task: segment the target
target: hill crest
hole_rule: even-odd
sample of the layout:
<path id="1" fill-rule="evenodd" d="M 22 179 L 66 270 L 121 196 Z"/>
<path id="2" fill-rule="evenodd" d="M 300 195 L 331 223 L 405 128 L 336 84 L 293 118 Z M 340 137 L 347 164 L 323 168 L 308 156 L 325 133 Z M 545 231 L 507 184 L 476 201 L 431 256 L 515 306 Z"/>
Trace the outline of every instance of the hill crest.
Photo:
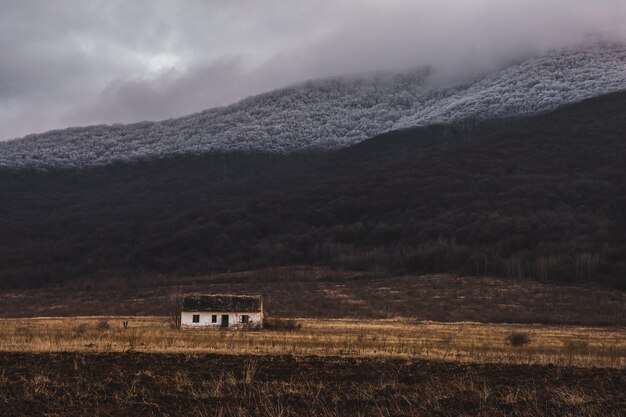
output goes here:
<path id="1" fill-rule="evenodd" d="M 544 112 L 565 104 L 621 90 L 626 89 L 626 46 L 597 46 L 592 48 L 561 50 L 540 58 L 531 59 L 469 83 L 438 87 L 432 85 L 428 71 L 420 70 L 409 72 L 368 77 L 341 77 L 307 82 L 251 97 L 229 106 L 211 109 L 185 117 L 157 122 L 144 122 L 128 125 L 104 125 L 57 130 L 0 143 L 0 166 L 16 168 L 83 167 L 108 164 L 112 162 L 151 159 L 183 154 L 254 151 L 285 153 L 315 148 L 336 149 L 352 145 L 385 132 L 402 128 L 440 123 L 455 123 Z"/>

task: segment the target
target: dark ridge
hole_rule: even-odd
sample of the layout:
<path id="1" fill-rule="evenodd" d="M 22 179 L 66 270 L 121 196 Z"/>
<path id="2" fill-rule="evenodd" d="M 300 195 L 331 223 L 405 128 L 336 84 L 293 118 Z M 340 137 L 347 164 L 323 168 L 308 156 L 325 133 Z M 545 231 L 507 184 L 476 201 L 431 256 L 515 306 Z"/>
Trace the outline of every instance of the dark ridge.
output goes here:
<path id="1" fill-rule="evenodd" d="M 346 149 L 286 155 L 261 154 L 210 154 L 111 165 L 84 170 L 0 171 L 0 286 L 41 286 L 82 277 L 133 276 L 139 274 L 205 274 L 213 271 L 240 270 L 275 265 L 309 264 L 392 272 L 452 272 L 473 275 L 493 275 L 549 281 L 586 281 L 626 288 L 626 92 L 584 101 L 543 115 L 511 120 L 497 120 L 470 126 L 435 126 L 391 132 Z"/>

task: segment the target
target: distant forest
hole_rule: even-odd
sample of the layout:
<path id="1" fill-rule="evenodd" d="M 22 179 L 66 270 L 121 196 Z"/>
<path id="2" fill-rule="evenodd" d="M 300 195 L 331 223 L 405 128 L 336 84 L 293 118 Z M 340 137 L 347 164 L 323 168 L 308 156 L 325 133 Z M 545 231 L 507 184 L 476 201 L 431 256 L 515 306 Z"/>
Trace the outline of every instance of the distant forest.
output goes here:
<path id="1" fill-rule="evenodd" d="M 0 171 L 0 285 L 4 287 L 29 287 L 60 283 L 80 277 L 112 277 L 159 274 L 197 274 L 277 265 L 308 264 L 393 273 L 446 272 L 540 280 L 593 282 L 626 290 L 626 93 L 617 93 L 571 105 L 541 116 L 485 122 L 476 125 L 438 126 L 395 131 L 341 150 L 282 155 L 262 153 L 207 154 L 89 168 L 42 171 Z"/>

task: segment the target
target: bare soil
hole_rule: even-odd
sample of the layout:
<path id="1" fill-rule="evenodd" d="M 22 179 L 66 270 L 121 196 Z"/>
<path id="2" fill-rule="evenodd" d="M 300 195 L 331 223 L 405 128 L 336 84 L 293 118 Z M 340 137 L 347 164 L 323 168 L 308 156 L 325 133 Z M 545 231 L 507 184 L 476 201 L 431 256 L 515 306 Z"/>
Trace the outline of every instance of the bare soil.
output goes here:
<path id="1" fill-rule="evenodd" d="M 58 416 L 77 415 L 126 416 L 130 415 L 157 416 L 177 415 L 198 416 L 446 416 L 466 415 L 487 416 L 623 416 L 626 408 L 626 369 L 586 369 L 573 367 L 467 364 L 417 360 L 321 357 L 154 354 L 0 353 L 0 416 Z"/>

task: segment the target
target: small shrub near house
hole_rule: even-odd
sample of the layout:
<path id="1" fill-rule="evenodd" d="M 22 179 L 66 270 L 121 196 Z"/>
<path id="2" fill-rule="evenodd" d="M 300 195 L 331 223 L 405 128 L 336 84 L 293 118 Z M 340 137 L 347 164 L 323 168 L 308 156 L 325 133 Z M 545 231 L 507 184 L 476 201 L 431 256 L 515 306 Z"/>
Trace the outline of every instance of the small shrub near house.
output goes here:
<path id="1" fill-rule="evenodd" d="M 527 333 L 517 332 L 513 332 L 507 336 L 507 341 L 511 346 L 516 347 L 520 347 L 526 345 L 530 342 L 530 338 L 528 334 Z"/>
<path id="2" fill-rule="evenodd" d="M 98 322 L 96 326 L 96 330 L 101 331 L 105 331 L 110 329 L 110 326 L 107 320 L 102 320 Z"/>
<path id="3" fill-rule="evenodd" d="M 296 331 L 301 329 L 302 325 L 298 322 L 294 320 L 289 320 L 274 318 L 269 318 L 264 321 L 264 329 L 270 330 L 281 331 Z"/>
<path id="4" fill-rule="evenodd" d="M 88 326 L 84 323 L 74 328 L 74 333 L 77 337 L 85 335 L 88 329 Z"/>

